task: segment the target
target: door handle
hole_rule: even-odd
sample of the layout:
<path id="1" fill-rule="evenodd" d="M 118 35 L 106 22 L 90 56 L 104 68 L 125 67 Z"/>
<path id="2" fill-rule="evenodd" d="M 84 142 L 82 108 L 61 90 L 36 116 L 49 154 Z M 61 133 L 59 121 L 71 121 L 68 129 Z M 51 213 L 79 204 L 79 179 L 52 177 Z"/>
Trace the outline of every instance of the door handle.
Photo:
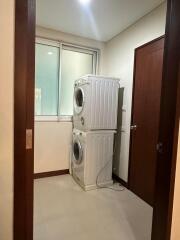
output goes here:
<path id="1" fill-rule="evenodd" d="M 130 128 L 132 130 L 136 130 L 137 129 L 137 125 L 131 125 Z"/>
<path id="2" fill-rule="evenodd" d="M 160 142 L 156 145 L 157 152 L 161 154 L 163 153 L 163 144 L 164 143 Z"/>

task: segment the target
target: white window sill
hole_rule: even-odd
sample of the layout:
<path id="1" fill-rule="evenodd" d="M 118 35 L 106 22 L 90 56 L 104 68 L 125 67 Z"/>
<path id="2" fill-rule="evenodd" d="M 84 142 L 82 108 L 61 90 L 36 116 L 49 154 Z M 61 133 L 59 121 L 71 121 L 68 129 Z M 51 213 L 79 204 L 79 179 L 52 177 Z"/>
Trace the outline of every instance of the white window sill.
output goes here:
<path id="1" fill-rule="evenodd" d="M 35 116 L 35 122 L 72 122 L 72 116 Z"/>

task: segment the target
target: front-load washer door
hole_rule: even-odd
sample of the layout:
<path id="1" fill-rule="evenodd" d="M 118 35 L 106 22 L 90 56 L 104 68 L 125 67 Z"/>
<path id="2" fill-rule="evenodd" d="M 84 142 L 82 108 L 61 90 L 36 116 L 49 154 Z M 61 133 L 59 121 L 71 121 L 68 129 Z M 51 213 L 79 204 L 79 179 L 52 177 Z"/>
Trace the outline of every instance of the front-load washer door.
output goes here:
<path id="1" fill-rule="evenodd" d="M 80 87 L 78 87 L 74 89 L 74 110 L 76 114 L 80 114 L 83 110 L 84 104 L 84 92 L 82 88 Z"/>
<path id="2" fill-rule="evenodd" d="M 82 163 L 83 157 L 83 151 L 82 146 L 79 140 L 77 139 L 76 138 L 73 142 L 73 160 L 76 165 L 80 165 Z"/>

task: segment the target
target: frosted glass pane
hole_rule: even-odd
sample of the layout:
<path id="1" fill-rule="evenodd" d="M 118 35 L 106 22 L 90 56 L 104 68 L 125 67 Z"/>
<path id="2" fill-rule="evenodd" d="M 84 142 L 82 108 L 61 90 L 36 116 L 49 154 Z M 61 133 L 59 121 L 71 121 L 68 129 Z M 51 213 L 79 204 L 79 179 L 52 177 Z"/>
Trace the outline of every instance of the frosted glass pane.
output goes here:
<path id="1" fill-rule="evenodd" d="M 93 55 L 89 54 L 72 51 L 63 49 L 62 52 L 62 59 L 61 64 L 62 62 L 61 83 L 61 88 L 60 109 L 60 114 L 63 115 L 72 115 L 73 113 L 73 99 L 74 81 L 80 77 L 87 74 L 92 74 L 93 72 Z"/>
<path id="2" fill-rule="evenodd" d="M 40 44 L 36 44 L 36 56 L 35 81 L 35 115 L 42 115 L 57 116 L 58 102 L 58 93 L 59 63 L 59 48 L 57 47 Z"/>

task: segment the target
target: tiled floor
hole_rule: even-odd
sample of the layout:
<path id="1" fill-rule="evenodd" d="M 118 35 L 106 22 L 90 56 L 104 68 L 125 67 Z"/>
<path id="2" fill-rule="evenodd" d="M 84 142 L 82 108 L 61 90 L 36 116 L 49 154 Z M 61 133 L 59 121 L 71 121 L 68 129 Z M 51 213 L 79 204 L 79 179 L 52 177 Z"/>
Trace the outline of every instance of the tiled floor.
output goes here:
<path id="1" fill-rule="evenodd" d="M 70 175 L 60 176 L 35 180 L 35 199 L 34 222 L 34 240 L 150 240 L 150 236 L 152 219 L 152 208 L 129 191 L 117 192 L 107 189 L 102 189 L 85 192 L 74 182 Z"/>

